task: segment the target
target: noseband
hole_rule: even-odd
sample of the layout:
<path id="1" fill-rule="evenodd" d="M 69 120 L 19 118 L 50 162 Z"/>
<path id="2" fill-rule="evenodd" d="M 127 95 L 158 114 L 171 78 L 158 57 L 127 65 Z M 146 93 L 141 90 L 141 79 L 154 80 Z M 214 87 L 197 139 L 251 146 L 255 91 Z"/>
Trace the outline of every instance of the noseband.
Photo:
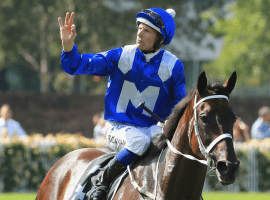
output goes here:
<path id="1" fill-rule="evenodd" d="M 197 138 L 199 144 L 199 148 L 202 154 L 207 160 L 208 161 L 202 160 L 200 160 L 190 155 L 187 155 L 180 152 L 173 147 L 169 141 L 169 140 L 166 141 L 170 149 L 175 153 L 179 155 L 181 155 L 189 159 L 194 160 L 195 160 L 210 167 L 210 168 L 214 168 L 215 167 L 215 163 L 211 157 L 210 156 L 210 152 L 217 143 L 222 140 L 226 138 L 228 138 L 232 139 L 232 138 L 231 134 L 227 133 L 222 134 L 215 139 L 215 140 L 211 142 L 211 143 L 206 149 L 202 141 L 200 134 L 198 125 L 197 110 L 197 106 L 204 101 L 209 100 L 207 99 L 224 98 L 228 100 L 228 97 L 224 95 L 214 95 L 203 98 L 196 103 L 197 99 L 197 95 L 195 95 L 193 110 L 194 108 L 194 114 L 190 122 L 189 130 L 188 134 L 190 147 L 191 147 L 190 139 L 191 131 L 192 126 L 194 125 L 195 131 L 195 135 Z M 193 120 L 194 118 L 194 122 Z"/>

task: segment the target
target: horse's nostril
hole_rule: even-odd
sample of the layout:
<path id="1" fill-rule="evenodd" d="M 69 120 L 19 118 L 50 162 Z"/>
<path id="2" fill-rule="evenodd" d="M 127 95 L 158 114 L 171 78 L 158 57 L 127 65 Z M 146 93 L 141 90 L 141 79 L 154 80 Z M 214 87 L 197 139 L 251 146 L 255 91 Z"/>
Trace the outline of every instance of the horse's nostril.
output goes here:
<path id="1" fill-rule="evenodd" d="M 223 161 L 218 161 L 217 164 L 217 169 L 221 175 L 225 176 L 226 175 L 232 175 L 236 176 L 236 175 L 238 171 L 240 161 L 239 163 L 239 161 L 235 162 Z"/>
<path id="2" fill-rule="evenodd" d="M 217 169 L 222 175 L 226 175 L 228 172 L 228 168 L 225 161 L 218 161 L 217 164 Z"/>

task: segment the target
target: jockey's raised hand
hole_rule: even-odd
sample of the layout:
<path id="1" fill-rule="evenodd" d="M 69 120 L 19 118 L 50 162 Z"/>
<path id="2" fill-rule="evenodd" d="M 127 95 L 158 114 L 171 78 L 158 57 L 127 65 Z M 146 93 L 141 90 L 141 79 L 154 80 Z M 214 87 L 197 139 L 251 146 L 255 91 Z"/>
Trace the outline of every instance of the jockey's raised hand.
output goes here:
<path id="1" fill-rule="evenodd" d="M 60 35 L 62 42 L 63 50 L 66 52 L 70 51 L 73 49 L 74 41 L 77 35 L 76 31 L 76 27 L 74 23 L 73 25 L 73 22 L 75 14 L 73 11 L 70 16 L 69 12 L 68 11 L 66 14 L 65 20 L 65 24 L 63 25 L 61 17 L 58 18 L 58 20 L 60 28 Z"/>

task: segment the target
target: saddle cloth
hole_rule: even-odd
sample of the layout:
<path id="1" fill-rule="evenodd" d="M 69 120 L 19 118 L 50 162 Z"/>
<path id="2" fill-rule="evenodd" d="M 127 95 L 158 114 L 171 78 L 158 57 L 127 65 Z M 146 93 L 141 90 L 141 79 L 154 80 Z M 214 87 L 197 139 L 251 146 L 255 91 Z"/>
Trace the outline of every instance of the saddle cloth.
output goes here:
<path id="1" fill-rule="evenodd" d="M 105 167 L 108 162 L 117 154 L 115 153 L 107 153 L 91 161 L 87 167 L 86 168 L 83 174 L 76 185 L 76 186 L 69 200 L 85 200 L 87 199 L 86 195 L 92 188 L 96 183 L 103 172 L 99 169 Z M 128 174 L 127 170 L 117 176 L 110 186 L 108 191 L 107 200 L 109 200 L 113 198 L 120 184 L 122 179 Z"/>

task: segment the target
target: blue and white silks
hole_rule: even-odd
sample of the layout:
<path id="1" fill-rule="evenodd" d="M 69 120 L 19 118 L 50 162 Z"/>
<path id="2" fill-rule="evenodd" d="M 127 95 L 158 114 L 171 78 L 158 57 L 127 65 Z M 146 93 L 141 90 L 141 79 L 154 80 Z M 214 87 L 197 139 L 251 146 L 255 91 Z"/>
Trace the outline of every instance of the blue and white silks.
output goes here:
<path id="1" fill-rule="evenodd" d="M 179 102 L 182 98 L 186 96 L 184 67 L 182 62 L 175 56 L 168 51 L 161 49 L 157 55 L 156 55 L 147 62 L 144 54 L 134 45 L 129 45 L 104 52 L 96 54 L 78 54 L 75 44 L 73 50 L 69 52 L 62 51 L 61 59 L 63 70 L 71 75 L 86 74 L 101 76 L 105 76 L 109 75 L 107 90 L 105 96 L 105 103 L 104 116 L 105 120 L 132 124 L 138 126 L 148 127 L 157 123 L 157 121 L 141 108 L 137 106 L 142 102 L 152 111 L 163 119 L 167 118 L 175 104 Z"/>

